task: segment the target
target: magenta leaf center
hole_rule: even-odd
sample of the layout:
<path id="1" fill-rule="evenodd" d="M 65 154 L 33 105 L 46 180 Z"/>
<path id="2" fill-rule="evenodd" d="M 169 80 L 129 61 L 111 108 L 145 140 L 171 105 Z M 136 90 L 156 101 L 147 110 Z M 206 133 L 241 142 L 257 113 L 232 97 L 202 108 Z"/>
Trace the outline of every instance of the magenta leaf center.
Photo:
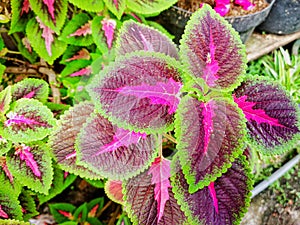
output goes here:
<path id="1" fill-rule="evenodd" d="M 219 211 L 218 206 L 218 200 L 216 194 L 215 188 L 214 186 L 214 182 L 211 182 L 208 187 L 210 195 L 213 201 L 213 203 L 216 213 L 220 212 Z"/>
<path id="2" fill-rule="evenodd" d="M 127 147 L 132 144 L 136 144 L 142 139 L 144 139 L 148 136 L 144 133 L 137 132 L 126 130 L 121 128 L 117 128 L 112 141 L 109 143 L 100 147 L 100 150 L 95 154 L 96 156 L 100 154 L 108 152 L 112 152 L 120 147 L 124 146 Z"/>
<path id="3" fill-rule="evenodd" d="M 49 13 L 53 21 L 55 21 L 54 10 L 54 4 L 55 0 L 43 0 L 43 3 L 47 6 L 48 10 Z"/>
<path id="4" fill-rule="evenodd" d="M 152 175 L 151 183 L 155 185 L 154 191 L 155 195 L 155 199 L 157 202 L 157 207 L 158 219 L 157 223 L 159 223 L 163 215 L 166 202 L 170 197 L 168 188 L 172 187 L 169 180 L 170 176 L 170 161 L 160 157 L 157 157 L 151 166 L 148 173 Z"/>
<path id="5" fill-rule="evenodd" d="M 107 46 L 108 44 L 109 50 L 112 46 L 112 44 L 114 37 L 114 32 L 116 28 L 116 21 L 112 19 L 109 19 L 105 18 L 101 21 L 102 27 L 102 31 L 103 29 L 107 42 Z"/>
<path id="6" fill-rule="evenodd" d="M 33 119 L 27 118 L 22 115 L 14 114 L 16 113 L 9 113 L 7 116 L 11 119 L 6 120 L 4 125 L 8 127 L 13 125 L 14 124 L 20 125 L 24 124 L 29 125 L 34 125 L 47 126 L 46 124 L 39 122 Z"/>
<path id="7" fill-rule="evenodd" d="M 23 144 L 16 149 L 15 154 L 15 155 L 19 156 L 21 160 L 25 161 L 26 165 L 31 169 L 35 176 L 40 177 L 41 177 L 41 173 L 38 167 L 38 165 L 36 161 L 35 161 L 32 152 L 31 154 L 31 149 L 30 147 Z"/>
<path id="8" fill-rule="evenodd" d="M 168 113 L 171 114 L 175 112 L 177 108 L 180 101 L 180 92 L 182 85 L 180 82 L 177 82 L 170 78 L 167 83 L 162 82 L 158 82 L 155 86 L 151 86 L 147 84 L 143 84 L 135 86 L 128 86 L 117 89 L 118 92 L 125 95 L 133 95 L 137 97 L 138 98 L 148 98 L 151 100 L 151 104 L 158 104 L 170 106 L 169 107 Z"/>
<path id="9" fill-rule="evenodd" d="M 213 131 L 213 119 L 212 121 L 213 115 L 213 109 L 212 111 L 211 106 L 208 102 L 208 104 L 203 103 L 203 112 L 202 110 L 203 116 L 203 124 L 205 133 L 204 136 L 204 153 L 206 153 L 208 149 L 208 143 L 209 145 L 211 135 Z"/>
<path id="10" fill-rule="evenodd" d="M 9 217 L 7 213 L 3 210 L 1 204 L 0 206 L 0 216 L 1 218 L 8 219 Z"/>
<path id="11" fill-rule="evenodd" d="M 279 123 L 278 119 L 274 118 L 272 118 L 266 114 L 266 112 L 262 109 L 256 109 L 252 108 L 258 103 L 246 101 L 248 96 L 244 95 L 238 98 L 234 95 L 234 100 L 242 110 L 244 112 L 245 116 L 248 121 L 253 120 L 257 122 L 258 124 L 265 123 L 266 123 L 273 126 L 285 127 Z"/>

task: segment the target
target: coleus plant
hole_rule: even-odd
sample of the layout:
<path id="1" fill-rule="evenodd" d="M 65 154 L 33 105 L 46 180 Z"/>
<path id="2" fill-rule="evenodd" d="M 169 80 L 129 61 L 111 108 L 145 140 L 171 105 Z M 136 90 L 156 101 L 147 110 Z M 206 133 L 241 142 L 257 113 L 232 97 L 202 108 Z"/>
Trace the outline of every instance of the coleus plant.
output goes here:
<path id="1" fill-rule="evenodd" d="M 249 164 L 251 157 L 251 149 L 268 155 L 281 153 L 290 148 L 299 137 L 299 109 L 292 99 L 279 85 L 261 77 L 250 77 L 245 76 L 246 60 L 245 48 L 238 35 L 228 23 L 208 5 L 205 5 L 193 15 L 187 25 L 178 51 L 176 45 L 162 33 L 150 27 L 131 21 L 125 21 L 117 39 L 116 61 L 107 66 L 94 77 L 88 86 L 91 102 L 86 101 L 74 106 L 61 117 L 58 128 L 50 137 L 53 159 L 65 170 L 89 178 L 108 178 L 105 189 L 109 197 L 123 205 L 134 224 L 238 224 L 249 205 L 252 186 L 251 168 Z M 163 143 L 166 137 L 176 143 L 176 150 L 171 154 L 165 155 Z M 172 135 L 174 130 L 175 139 Z"/>
<path id="2" fill-rule="evenodd" d="M 11 86 L 8 86 L 0 92 L 0 181 L 1 185 L 0 192 L 0 219 L 6 219 L 27 220 L 31 217 L 37 214 L 34 200 L 27 190 L 28 189 L 43 194 L 47 194 L 52 183 L 53 175 L 52 162 L 49 147 L 45 140 L 48 136 L 56 127 L 57 122 L 49 108 L 44 105 L 48 97 L 49 89 L 47 82 L 39 79 L 27 78 Z"/>

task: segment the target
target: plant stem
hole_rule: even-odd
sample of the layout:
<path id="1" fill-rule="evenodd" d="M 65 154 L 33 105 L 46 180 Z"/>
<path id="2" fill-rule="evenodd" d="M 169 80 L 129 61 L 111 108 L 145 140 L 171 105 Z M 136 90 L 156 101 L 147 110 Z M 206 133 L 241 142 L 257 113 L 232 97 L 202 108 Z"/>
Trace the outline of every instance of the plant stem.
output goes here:
<path id="1" fill-rule="evenodd" d="M 165 133 L 164 135 L 163 133 L 163 136 L 172 142 L 176 144 L 177 144 L 177 140 L 172 136 L 169 134 Z"/>

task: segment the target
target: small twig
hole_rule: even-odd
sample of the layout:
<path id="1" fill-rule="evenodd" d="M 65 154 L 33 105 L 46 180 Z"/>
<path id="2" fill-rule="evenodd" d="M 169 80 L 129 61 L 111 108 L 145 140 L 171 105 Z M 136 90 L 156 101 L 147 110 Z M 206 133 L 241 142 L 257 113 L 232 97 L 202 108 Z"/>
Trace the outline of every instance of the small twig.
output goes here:
<path id="1" fill-rule="evenodd" d="M 113 214 L 111 218 L 108 223 L 108 225 L 114 225 L 116 220 L 116 218 L 119 213 L 120 209 L 120 205 L 118 205 L 117 208 Z"/>
<path id="2" fill-rule="evenodd" d="M 172 136 L 166 133 L 164 134 L 163 135 L 163 136 L 172 142 L 176 144 L 177 144 L 177 140 Z"/>
<path id="3" fill-rule="evenodd" d="M 108 201 L 110 202 L 107 202 L 105 206 L 96 214 L 96 218 L 99 218 L 102 214 L 112 203 L 112 201 Z"/>
<path id="4" fill-rule="evenodd" d="M 23 65 L 28 64 L 24 61 L 20 60 L 16 58 L 13 58 L 5 56 L 0 56 L 0 58 L 11 61 L 23 64 Z"/>
<path id="5" fill-rule="evenodd" d="M 56 73 L 51 69 L 44 67 L 39 67 L 38 72 L 39 72 L 48 76 L 48 80 L 52 91 L 53 98 L 53 102 L 59 104 L 61 103 L 60 92 L 59 88 L 59 84 L 56 79 Z"/>

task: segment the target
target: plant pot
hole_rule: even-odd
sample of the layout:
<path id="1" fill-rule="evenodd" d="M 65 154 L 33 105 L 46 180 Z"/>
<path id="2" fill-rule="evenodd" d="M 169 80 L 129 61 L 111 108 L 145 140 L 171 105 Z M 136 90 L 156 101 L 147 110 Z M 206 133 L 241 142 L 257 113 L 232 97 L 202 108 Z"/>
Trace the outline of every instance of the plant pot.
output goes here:
<path id="1" fill-rule="evenodd" d="M 266 19 L 258 28 L 263 31 L 276 34 L 289 34 L 294 33 L 300 30 L 300 0 L 275 0 L 275 2 L 267 18 Z"/>
<path id="2" fill-rule="evenodd" d="M 224 17 L 233 27 L 240 34 L 241 40 L 245 43 L 252 33 L 255 28 L 256 27 L 265 20 L 269 13 L 273 5 L 275 0 L 266 0 L 270 4 L 261 11 L 251 14 L 243 16 L 228 17 Z M 174 35 L 175 35 L 175 41 L 177 44 L 182 35 L 186 24 L 192 14 L 193 13 L 184 9 L 174 6 L 169 9 L 165 11 L 161 14 L 161 21 L 168 31 Z"/>

